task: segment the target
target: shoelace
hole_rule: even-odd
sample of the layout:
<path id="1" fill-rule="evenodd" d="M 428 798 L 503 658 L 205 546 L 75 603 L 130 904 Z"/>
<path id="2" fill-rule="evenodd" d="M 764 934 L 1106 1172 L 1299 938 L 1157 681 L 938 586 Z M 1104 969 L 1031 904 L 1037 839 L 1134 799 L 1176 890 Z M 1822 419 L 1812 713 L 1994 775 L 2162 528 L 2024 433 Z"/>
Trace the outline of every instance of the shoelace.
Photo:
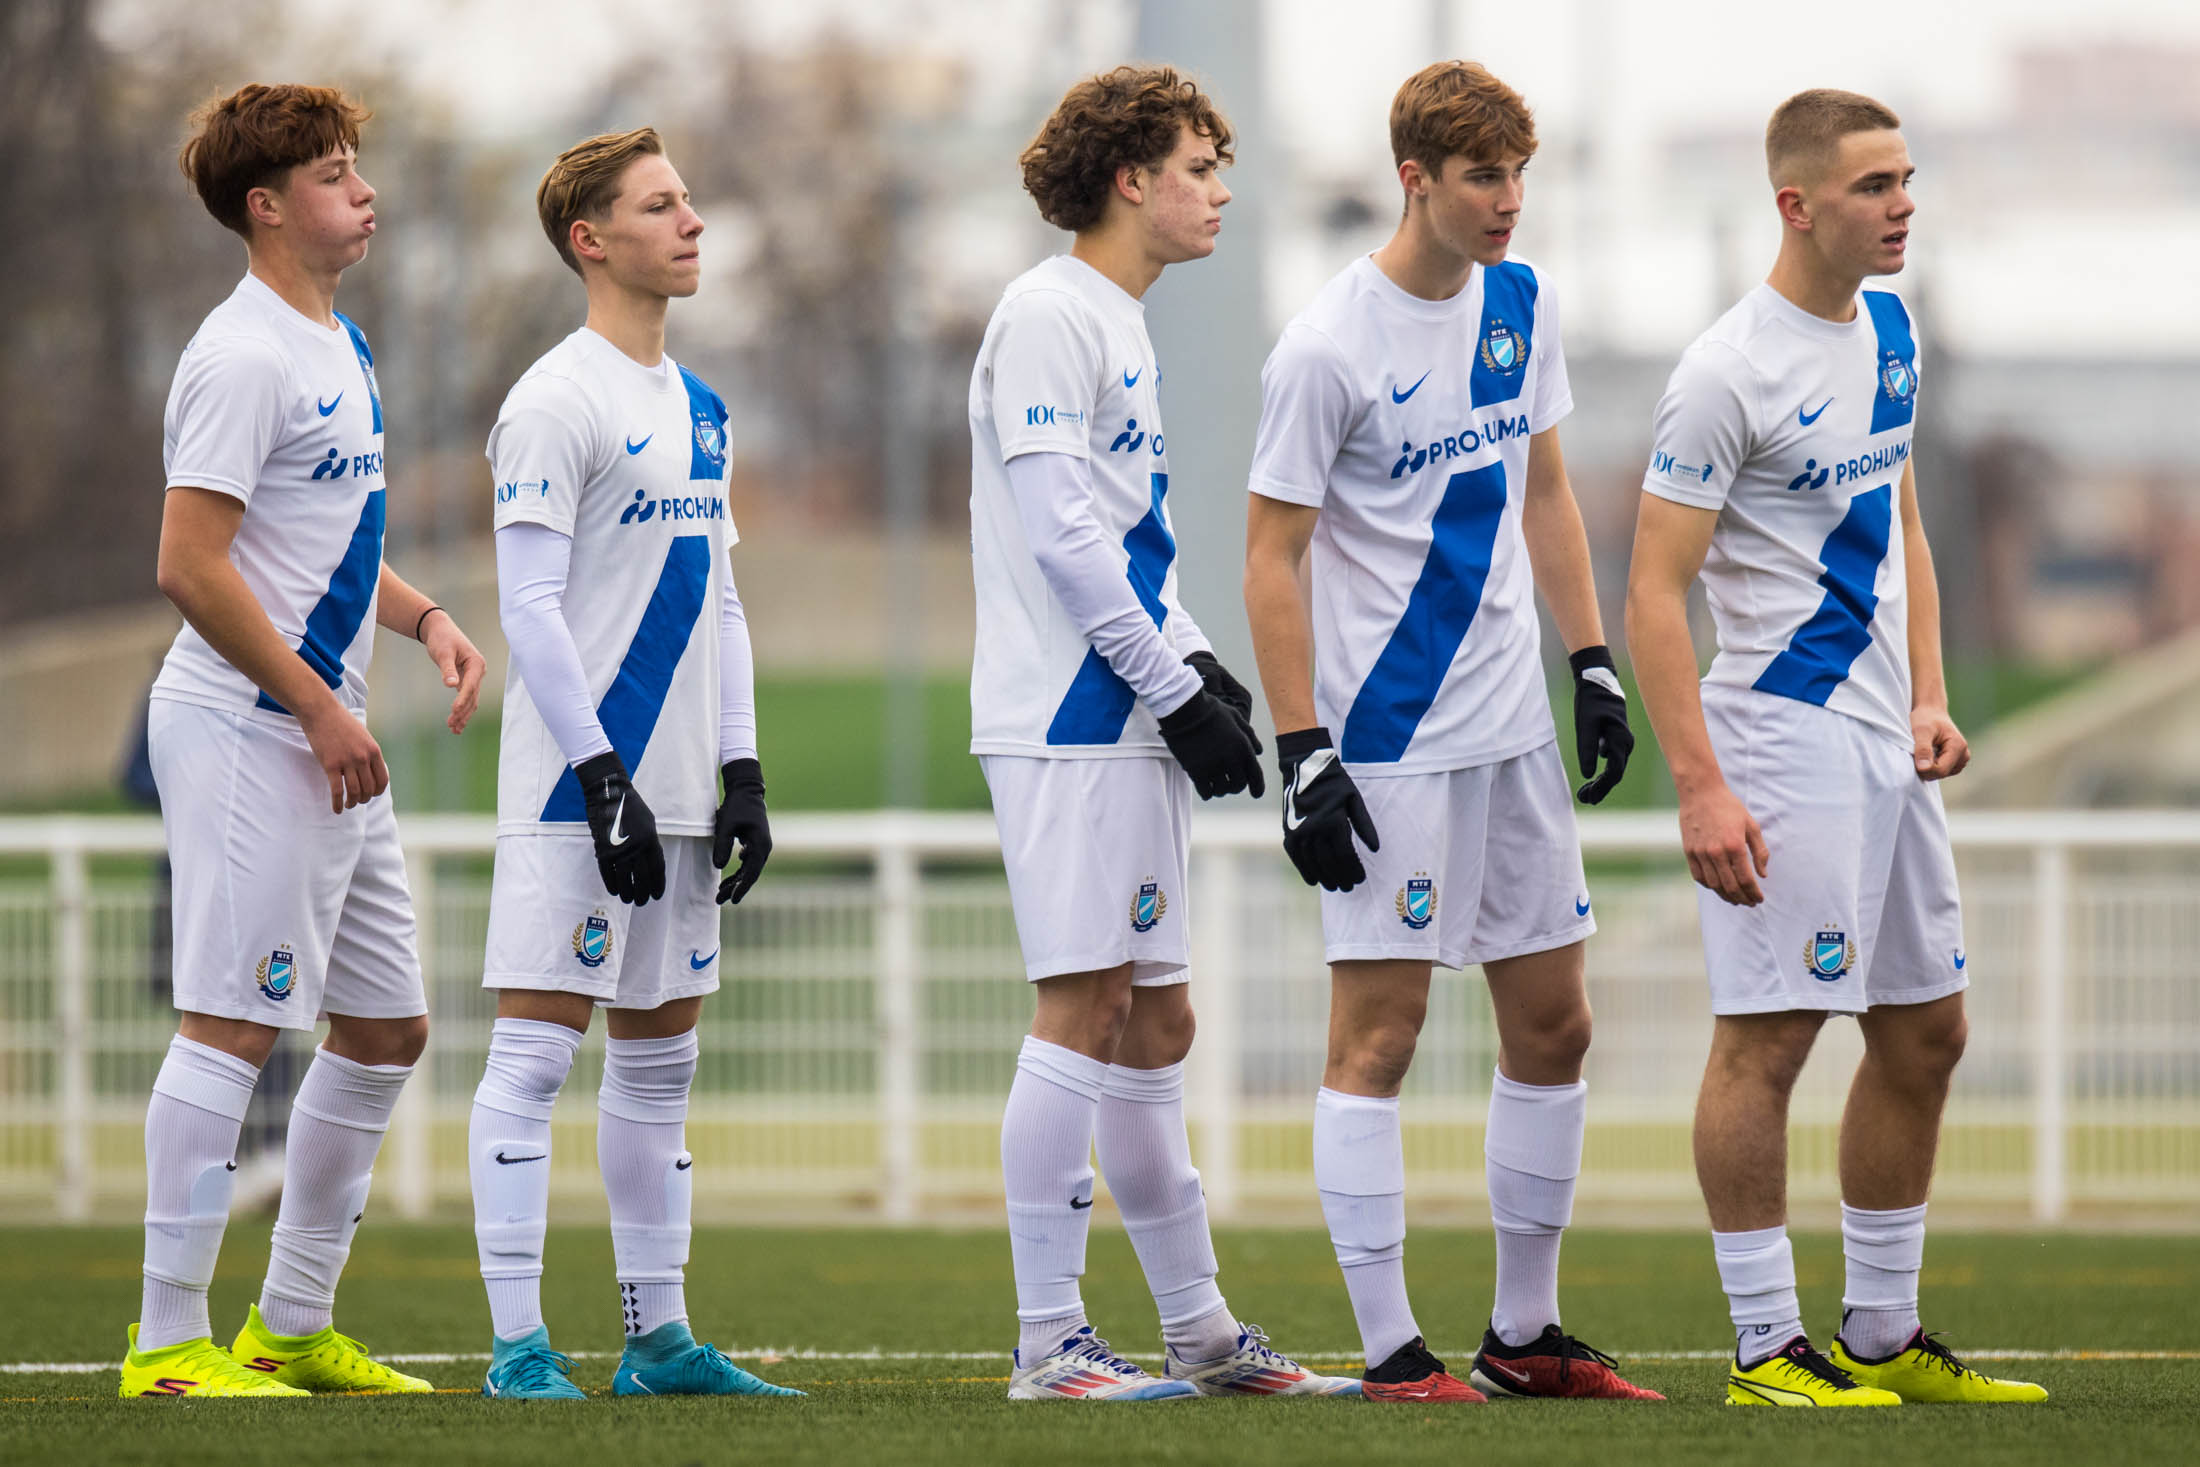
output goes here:
<path id="1" fill-rule="evenodd" d="M 549 1348 L 527 1351 L 514 1363 L 513 1384 L 518 1387 L 532 1389 L 551 1383 L 551 1372 L 569 1377 L 571 1361 L 567 1355 Z"/>
<path id="2" fill-rule="evenodd" d="M 1590 1361 L 1611 1369 L 1616 1369 L 1616 1358 L 1601 1351 L 1570 1335 L 1561 1335 L 1557 1350 L 1561 1362 L 1559 1375 L 1562 1382 L 1569 1378 L 1572 1363 L 1577 1359 Z"/>
<path id="3" fill-rule="evenodd" d="M 1069 1353 L 1074 1358 L 1084 1358 L 1116 1375 L 1126 1378 L 1144 1373 L 1140 1367 L 1114 1354 L 1105 1339 L 1094 1335 Z"/>
<path id="4" fill-rule="evenodd" d="M 1949 1348 L 1939 1341 L 1937 1334 L 1925 1334 L 1920 1336 L 1915 1348 L 1929 1357 L 1940 1366 L 1959 1378 L 1978 1374 L 1958 1359 Z"/>
<path id="5" fill-rule="evenodd" d="M 1857 1388 L 1856 1381 L 1820 1353 L 1806 1344 L 1775 1357 L 1792 1371 L 1817 1378 L 1822 1382 L 1844 1390 Z"/>

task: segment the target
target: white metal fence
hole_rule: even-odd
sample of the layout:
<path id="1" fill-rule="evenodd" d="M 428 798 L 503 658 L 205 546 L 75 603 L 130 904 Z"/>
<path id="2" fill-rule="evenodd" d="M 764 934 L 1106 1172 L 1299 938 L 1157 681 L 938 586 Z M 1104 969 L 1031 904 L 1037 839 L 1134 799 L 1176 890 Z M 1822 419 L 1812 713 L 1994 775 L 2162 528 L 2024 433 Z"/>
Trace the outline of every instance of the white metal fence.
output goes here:
<path id="1" fill-rule="evenodd" d="M 722 992 L 707 1006 L 690 1136 L 701 1213 L 838 1215 L 896 1220 L 985 1212 L 997 1205 L 997 1121 L 1030 1010 L 990 816 L 889 813 L 779 818 L 773 872 L 723 924 Z M 1979 814 L 1953 818 L 1966 902 L 1973 1041 L 1955 1082 L 1935 1201 L 2021 1220 L 2200 1222 L 2200 814 Z M 127 1217 L 141 1207 L 144 1100 L 174 1023 L 167 997 L 157 819 L 0 819 L 0 1208 L 18 1216 Z M 1312 1095 L 1322 1069 L 1327 993 L 1315 899 L 1282 862 L 1269 813 L 1199 815 L 1189 914 L 1201 1035 L 1190 1066 L 1195 1149 L 1218 1217 L 1315 1219 L 1309 1150 Z M 1588 951 L 1597 1036 L 1590 1058 L 1591 1121 L 1581 1195 L 1586 1215 L 1672 1216 L 1694 1204 L 1688 1121 L 1710 1030 L 1695 909 L 1670 815 L 1592 815 L 1581 820 L 1600 928 Z M 408 1089 L 378 1171 L 377 1199 L 409 1216 L 464 1205 L 466 1112 L 482 1063 L 493 1006 L 479 986 L 492 830 L 486 818 L 416 817 L 403 821 L 434 1020 L 429 1054 Z M 1496 1045 L 1485 990 L 1473 975 L 1441 974 L 1405 1103 L 1410 1195 L 1423 1214 L 1472 1205 L 1482 1193 L 1480 1132 Z M 1859 1043 L 1853 1024 L 1830 1023 L 1799 1088 L 1792 1118 L 1792 1187 L 1799 1200 L 1834 1196 L 1835 1127 Z M 600 1209 L 591 1126 L 602 1026 L 596 1027 L 557 1112 L 553 1179 L 562 1212 Z"/>

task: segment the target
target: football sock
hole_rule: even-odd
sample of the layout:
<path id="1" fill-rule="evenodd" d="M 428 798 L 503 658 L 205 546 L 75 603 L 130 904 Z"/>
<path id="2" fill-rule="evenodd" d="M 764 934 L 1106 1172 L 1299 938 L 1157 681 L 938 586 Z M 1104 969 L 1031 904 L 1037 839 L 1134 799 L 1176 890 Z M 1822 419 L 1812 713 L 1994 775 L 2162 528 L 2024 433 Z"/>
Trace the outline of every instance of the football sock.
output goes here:
<path id="1" fill-rule="evenodd" d="M 633 1337 L 686 1317 L 683 1280 L 691 1241 L 693 1159 L 684 1148 L 684 1126 L 699 1053 L 699 1035 L 691 1029 L 675 1036 L 630 1039 L 608 1038 L 599 1100 L 598 1159 L 610 1209 L 612 1239 L 626 1335 Z"/>
<path id="2" fill-rule="evenodd" d="M 1003 1118 L 1001 1145 L 1012 1260 L 1018 1297 L 1019 1359 L 1026 1365 L 1051 1352 L 1086 1321 L 1079 1286 L 1085 1263 L 1094 1177 L 1091 1155 L 1096 1115 L 1109 1067 L 1098 1060 L 1029 1035 L 1023 1043 Z"/>
<path id="3" fill-rule="evenodd" d="M 1926 1205 L 1877 1212 L 1842 1205 L 1842 1230 L 1846 1269 L 1840 1336 L 1853 1355 L 1872 1360 L 1888 1357 L 1903 1348 L 1920 1327 L 1918 1296 L 1924 1243 Z"/>
<path id="4" fill-rule="evenodd" d="M 1803 1333 L 1796 1288 L 1792 1249 L 1784 1224 L 1765 1229 L 1712 1234 L 1716 1261 L 1737 1336 L 1737 1360 L 1744 1368 L 1760 1363 Z"/>
<path id="5" fill-rule="evenodd" d="M 471 1110 L 468 1144 L 478 1250 L 496 1336 L 511 1341 L 541 1326 L 540 1283 L 547 1219 L 552 1109 L 583 1037 L 578 1031 L 546 1021 L 500 1018 L 494 1022 L 485 1071 Z"/>
<path id="6" fill-rule="evenodd" d="M 1402 1259 L 1405 1233 L 1402 1129 L 1398 1098 L 1349 1095 L 1323 1087 L 1317 1093 L 1312 1141 L 1314 1178 L 1362 1339 L 1367 1362 L 1372 1368 L 1420 1333 L 1407 1300 Z"/>
<path id="7" fill-rule="evenodd" d="M 284 1187 L 260 1304 L 263 1321 L 276 1335 L 294 1337 L 313 1334 L 330 1325 L 336 1288 L 367 1200 L 375 1159 L 411 1066 L 362 1064 L 318 1047 L 293 1102 L 286 1143 Z"/>
<path id="8" fill-rule="evenodd" d="M 1520 1084 L 1499 1072 L 1494 1074 L 1485 1135 L 1486 1176 L 1496 1242 L 1496 1295 L 1490 1326 L 1504 1344 L 1518 1346 L 1537 1338 L 1546 1326 L 1560 1323 L 1557 1293 L 1559 1252 L 1563 1229 L 1570 1223 L 1583 1146 L 1587 1087 L 1583 1081 L 1553 1087 Z"/>
<path id="9" fill-rule="evenodd" d="M 1184 1117 L 1182 1064 L 1151 1070 L 1108 1066 L 1096 1112 L 1095 1139 L 1099 1163 L 1156 1301 L 1165 1345 L 1186 1361 L 1213 1360 L 1234 1350 L 1240 1330 L 1216 1284 L 1217 1269 L 1200 1175 L 1192 1163 Z"/>
<path id="10" fill-rule="evenodd" d="M 211 1335 L 207 1296 L 229 1211 L 234 1182 L 236 1146 L 259 1070 L 244 1060 L 179 1036 L 173 1038 L 156 1078 L 146 1117 L 147 1198 L 142 1301 L 137 1349 L 145 1352 Z"/>

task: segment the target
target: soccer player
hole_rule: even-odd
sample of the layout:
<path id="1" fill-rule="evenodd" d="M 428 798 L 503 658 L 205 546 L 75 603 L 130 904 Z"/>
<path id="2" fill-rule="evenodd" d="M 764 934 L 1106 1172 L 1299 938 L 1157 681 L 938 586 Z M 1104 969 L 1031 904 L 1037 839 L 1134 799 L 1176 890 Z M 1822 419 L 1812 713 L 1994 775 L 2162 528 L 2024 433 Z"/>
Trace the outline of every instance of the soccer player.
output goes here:
<path id="1" fill-rule="evenodd" d="M 355 168 L 363 109 L 331 87 L 249 85 L 200 109 L 180 164 L 210 214 L 246 243 L 248 273 L 185 347 L 166 407 L 159 586 L 185 617 L 151 693 L 148 739 L 174 877 L 174 1001 L 182 1018 L 155 1080 L 146 1119 L 147 1198 L 142 1311 L 121 1371 L 120 1395 L 297 1396 L 312 1392 L 428 1392 L 429 1383 L 378 1363 L 331 1325 L 335 1290 L 368 1196 L 373 1161 L 428 1028 L 413 913 L 382 755 L 363 719 L 376 624 L 421 641 L 454 691 L 447 726 L 460 733 L 475 709 L 485 662 L 452 618 L 384 564 L 384 419 L 366 337 L 332 306 L 341 274 L 367 255 L 377 195 Z M 229 1352 L 213 1345 L 206 1298 L 231 1204 L 237 1139 L 258 1074 L 283 1029 L 311 1031 L 320 1017 L 330 1023 L 292 1105 L 281 1202 L 264 1289 Z"/>
<path id="2" fill-rule="evenodd" d="M 1021 158 L 1024 183 L 1046 221 L 1075 235 L 1071 252 L 1044 261 L 1008 285 L 984 336 L 970 384 L 973 550 L 977 605 L 972 744 L 989 785 L 1036 1013 L 1003 1114 L 1002 1154 L 1020 1326 L 1011 1399 L 1156 1400 L 1207 1394 L 1334 1394 L 1358 1383 L 1318 1376 L 1274 1352 L 1225 1306 L 1184 1120 L 1182 1067 L 1194 1030 L 1187 990 L 1186 891 L 1191 800 L 1264 788 L 1247 692 L 1221 665 L 1178 599 L 1156 363 L 1140 299 L 1167 265 L 1209 256 L 1230 194 L 1218 175 L 1231 156 L 1231 131 L 1209 98 L 1173 69 L 1122 67 L 1073 85 Z M 1160 1379 L 1118 1356 L 1092 1330 L 1080 1294 L 1097 1153 L 1157 1303 L 1167 1355 Z"/>
<path id="3" fill-rule="evenodd" d="M 1595 601 L 1589 553 L 1555 428 L 1572 406 L 1550 281 L 1508 252 L 1537 138 L 1520 96 L 1478 64 L 1447 60 L 1409 77 L 1393 99 L 1389 128 L 1405 212 L 1388 244 L 1344 268 L 1286 328 L 1263 370 L 1263 413 L 1250 478 L 1245 599 L 1282 765 L 1284 848 L 1306 882 L 1319 885 L 1332 992 L 1328 1056 L 1312 1128 L 1315 1178 L 1366 1351 L 1365 1399 L 1479 1403 L 1483 1393 L 1654 1399 L 1560 1326 L 1556 1268 L 1580 1165 L 1587 1098 L 1580 1068 L 1591 1036 L 1582 942 L 1595 928 L 1542 668 L 1534 593 L 1540 588 L 1570 653 L 1583 800 L 1600 801 L 1621 777 L 1633 742 Z M 1433 966 L 1483 966 L 1500 1038 L 1484 1147 L 1498 1255 L 1495 1305 L 1467 1384 L 1426 1349 L 1403 1286 L 1404 1170 L 1399 1094 L 1418 1040 Z M 1311 618 L 1300 584 L 1311 546 Z"/>
<path id="4" fill-rule="evenodd" d="M 1970 751 L 1947 709 L 1933 563 L 1919 514 L 1911 444 L 1920 373 L 1917 327 L 1899 296 L 1861 282 L 1902 270 L 1913 211 L 1910 159 L 1894 112 L 1855 93 L 1813 89 L 1782 102 L 1766 129 L 1767 164 L 1783 238 L 1772 272 L 1685 351 L 1657 411 L 1653 458 L 1643 484 L 1627 604 L 1628 638 L 1644 699 L 1678 788 L 1683 845 L 1698 894 L 1715 1025 L 1695 1120 L 1695 1158 L 1738 1343 L 1727 1390 L 1731 1403 L 1818 1406 L 2044 1399 L 2039 1387 L 1981 1377 L 1919 1328 L 1918 1293 L 1929 1183 L 1947 1085 L 1965 1044 L 1965 953 L 1956 873 L 1936 782 L 1963 770 Z M 1866 1042 L 1844 1114 L 1839 1158 L 1846 1279 L 1842 1328 L 1825 1355 L 1804 1334 L 1786 1222 L 1786 1128 L 1790 1090 L 1828 1013 L 1854 1015 Z M 1683 598 L 1700 571 L 1714 616 L 1719 651 L 1700 688 Z"/>
<path id="5" fill-rule="evenodd" d="M 501 620 L 511 648 L 499 775 L 499 817 L 483 984 L 498 991 L 497 1016 L 468 1134 L 477 1237 L 495 1337 L 483 1394 L 508 1399 L 578 1399 L 564 1356 L 552 1350 L 539 1306 L 553 1106 L 596 1006 L 610 1010 L 596 1132 L 627 1340 L 612 1386 L 616 1395 L 801 1395 L 760 1381 L 690 1333 L 682 1288 L 691 1235 L 692 1160 L 683 1143 L 703 996 L 719 988 L 720 903 L 737 903 L 760 875 L 772 849 L 755 730 L 750 638 L 728 563 L 727 408 L 716 391 L 664 353 L 667 304 L 698 290 L 702 222 L 653 128 L 587 138 L 558 156 L 536 191 L 541 227 L 586 290 L 586 323 L 542 356 L 509 392 L 489 440 Z M 742 863 L 719 879 L 738 843 Z"/>

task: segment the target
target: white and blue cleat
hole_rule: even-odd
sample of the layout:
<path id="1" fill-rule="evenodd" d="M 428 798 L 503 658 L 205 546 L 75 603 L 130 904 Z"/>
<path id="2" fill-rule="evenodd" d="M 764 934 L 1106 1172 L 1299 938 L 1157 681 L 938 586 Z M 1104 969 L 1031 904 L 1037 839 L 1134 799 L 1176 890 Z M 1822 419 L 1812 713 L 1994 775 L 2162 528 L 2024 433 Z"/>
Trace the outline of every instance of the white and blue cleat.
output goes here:
<path id="1" fill-rule="evenodd" d="M 1158 1378 L 1116 1355 L 1088 1324 L 1069 1336 L 1052 1352 L 1026 1366 L 1017 1351 L 1007 1397 L 1012 1400 L 1151 1401 L 1197 1398 L 1200 1392 L 1190 1381 Z"/>
<path id="2" fill-rule="evenodd" d="M 586 1393 L 569 1380 L 571 1362 L 567 1356 L 551 1348 L 546 1327 L 541 1326 L 513 1341 L 493 1337 L 492 1357 L 481 1392 L 487 1398 L 521 1400 L 534 1399 L 583 1400 Z"/>
<path id="3" fill-rule="evenodd" d="M 1242 1324 L 1234 1351 L 1212 1361 L 1184 1362 L 1170 1349 L 1163 1370 L 1168 1379 L 1191 1384 L 1200 1394 L 1214 1396 L 1249 1395 L 1360 1396 L 1362 1382 L 1356 1377 L 1325 1377 L 1270 1349 L 1264 1332 L 1254 1325 Z"/>
<path id="4" fill-rule="evenodd" d="M 771 1384 L 738 1366 L 712 1344 L 696 1342 L 686 1321 L 674 1320 L 645 1335 L 629 1338 L 614 1374 L 613 1391 L 617 1396 L 672 1395 L 803 1397 L 807 1392 Z"/>

